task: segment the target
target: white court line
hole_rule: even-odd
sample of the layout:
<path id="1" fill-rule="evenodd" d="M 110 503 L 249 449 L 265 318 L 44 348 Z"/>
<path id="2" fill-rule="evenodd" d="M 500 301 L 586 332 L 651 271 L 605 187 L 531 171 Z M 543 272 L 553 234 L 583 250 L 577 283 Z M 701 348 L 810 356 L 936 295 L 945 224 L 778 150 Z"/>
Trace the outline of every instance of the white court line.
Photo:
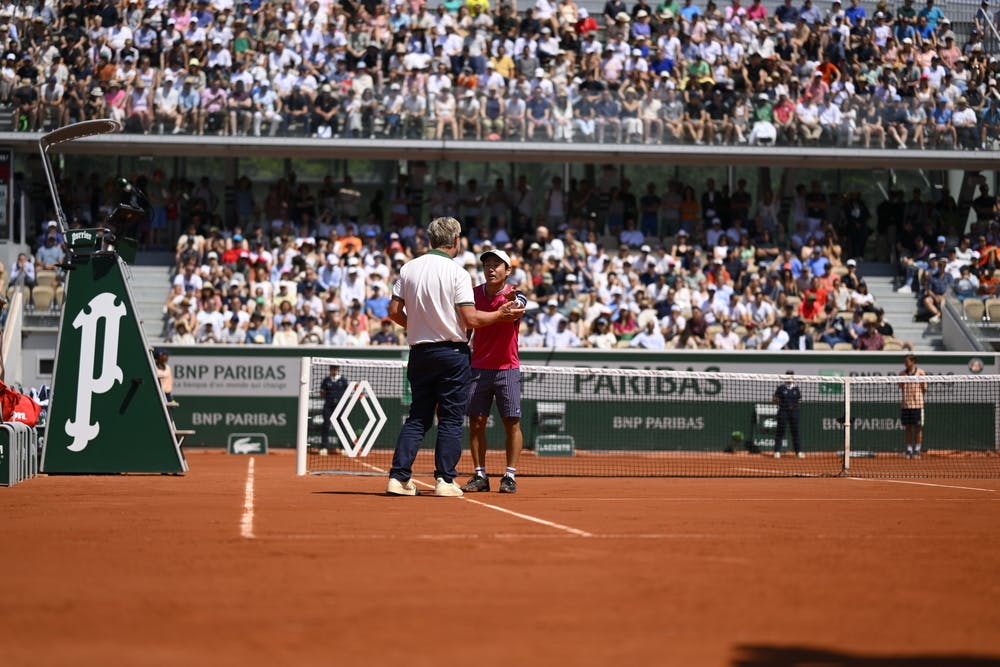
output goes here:
<path id="1" fill-rule="evenodd" d="M 997 493 L 996 489 L 940 484 L 892 479 L 866 478 L 848 477 L 847 479 L 856 481 L 879 482 L 905 484 L 934 487 L 988 492 L 993 493 Z"/>
<path id="2" fill-rule="evenodd" d="M 580 537 L 595 537 L 592 533 L 529 515 L 517 512 L 501 507 L 473 499 L 463 496 L 462 500 L 484 507 L 519 518 L 545 526 L 558 529 Z"/>
<path id="3" fill-rule="evenodd" d="M 542 496 L 531 499 L 550 503 L 554 501 L 592 501 L 608 503 L 615 502 L 704 502 L 733 503 L 758 502 L 870 502 L 874 500 L 880 502 L 902 502 L 925 501 L 939 502 L 946 501 L 970 501 L 970 496 L 952 497 L 898 497 L 889 498 L 867 497 L 710 497 L 597 497 L 586 496 L 580 497 L 560 496 Z"/>
<path id="4" fill-rule="evenodd" d="M 241 537 L 248 539 L 254 539 L 254 528 L 253 524 L 254 520 L 254 458 L 250 457 L 248 464 L 248 468 L 245 489 L 244 502 L 240 525 L 240 529 Z"/>
<path id="5" fill-rule="evenodd" d="M 464 495 L 461 499 L 473 504 L 488 508 L 503 513 L 534 523 L 566 532 L 579 537 L 595 537 L 592 533 L 530 515 L 517 512 L 498 506 L 480 501 L 474 500 Z M 387 471 L 362 461 L 361 464 L 375 471 L 385 474 L 387 474 Z M 413 479 L 415 483 L 432 490 L 435 486 L 425 482 Z"/>
<path id="6" fill-rule="evenodd" d="M 368 533 L 358 534 L 270 534 L 256 539 L 285 540 L 321 540 L 325 541 L 398 540 L 408 539 L 426 541 L 434 541 L 457 540 L 468 541 L 486 539 L 509 540 L 566 540 L 578 537 L 574 534 L 550 533 L 491 533 L 405 534 Z M 723 534 L 638 533 L 634 534 L 617 533 L 615 534 L 591 534 L 590 538 L 606 540 L 683 540 L 706 539 L 727 539 L 731 536 Z"/>

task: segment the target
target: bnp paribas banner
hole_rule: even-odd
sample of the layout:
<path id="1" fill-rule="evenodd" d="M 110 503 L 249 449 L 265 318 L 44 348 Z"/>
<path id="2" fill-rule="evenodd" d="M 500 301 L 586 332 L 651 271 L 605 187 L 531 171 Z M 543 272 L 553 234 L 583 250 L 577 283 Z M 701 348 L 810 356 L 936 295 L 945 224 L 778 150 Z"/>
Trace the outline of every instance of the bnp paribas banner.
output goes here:
<path id="1" fill-rule="evenodd" d="M 68 272 L 65 303 L 59 334 L 51 403 L 44 443 L 42 468 L 45 473 L 179 473 L 186 469 L 155 371 L 151 354 L 140 327 L 125 277 L 128 267 L 113 253 L 74 257 L 74 269 Z"/>
<path id="2" fill-rule="evenodd" d="M 772 386 L 746 387 L 708 377 L 677 379 L 630 379 L 599 374 L 559 380 L 540 376 L 524 378 L 523 428 L 529 441 L 539 434 L 538 402 L 564 401 L 566 428 L 575 437 L 578 449 L 624 447 L 657 449 L 677 447 L 715 449 L 728 445 L 735 430 L 751 436 L 758 404 L 770 404 Z M 172 411 L 178 428 L 196 432 L 185 438 L 185 445 L 239 448 L 262 443 L 272 448 L 295 446 L 300 361 L 305 356 L 331 356 L 364 359 L 402 359 L 402 347 L 332 349 L 319 347 L 281 348 L 258 346 L 172 347 L 170 361 L 175 376 L 174 397 L 181 405 Z M 522 353 L 522 364 L 534 366 L 576 366 L 694 371 L 707 374 L 726 372 L 781 374 L 792 368 L 800 376 L 860 376 L 893 375 L 903 369 L 903 353 L 735 352 L 558 351 L 534 350 Z M 927 437 L 947 438 L 957 420 L 969 415 L 984 428 L 967 434 L 967 448 L 994 447 L 994 407 L 987 396 L 943 397 L 936 392 L 927 412 Z M 852 422 L 857 446 L 871 449 L 897 442 L 900 430 L 898 399 L 894 385 L 888 393 L 855 400 Z M 803 408 L 803 434 L 815 448 L 833 450 L 842 446 L 844 408 L 839 384 L 832 382 L 819 388 Z M 999 372 L 996 355 L 967 353 L 920 354 L 919 365 L 932 375 L 958 375 Z M 380 401 L 389 421 L 385 431 L 374 447 L 391 447 L 395 431 L 407 411 L 402 373 L 398 374 L 398 385 L 388 386 Z M 490 443 L 503 441 L 500 420 L 490 420 Z"/>
<path id="3" fill-rule="evenodd" d="M 185 439 L 185 446 L 228 446 L 232 449 L 246 442 L 262 443 L 267 447 L 295 447 L 298 388 L 300 357 L 268 355 L 269 349 L 220 347 L 202 348 L 194 352 L 189 348 L 171 354 L 170 361 L 174 377 L 174 396 L 179 405 L 172 411 L 178 428 L 195 431 Z"/>

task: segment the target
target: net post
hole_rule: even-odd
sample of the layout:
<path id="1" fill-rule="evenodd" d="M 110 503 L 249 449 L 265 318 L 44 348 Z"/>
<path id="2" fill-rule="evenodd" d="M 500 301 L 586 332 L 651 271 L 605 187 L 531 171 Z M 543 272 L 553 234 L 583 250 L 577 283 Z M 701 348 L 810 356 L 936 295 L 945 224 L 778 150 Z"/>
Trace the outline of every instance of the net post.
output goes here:
<path id="1" fill-rule="evenodd" d="M 308 423 L 309 391 L 309 382 L 312 364 L 312 357 L 303 357 L 301 361 L 299 384 L 298 407 L 296 435 L 296 474 L 301 477 L 307 474 Z"/>
<path id="2" fill-rule="evenodd" d="M 845 378 L 844 385 L 844 399 L 845 403 L 844 408 L 844 450 L 843 473 L 848 473 L 850 469 L 851 437 L 851 427 L 852 423 L 851 414 L 851 390 L 852 384 L 849 378 Z"/>

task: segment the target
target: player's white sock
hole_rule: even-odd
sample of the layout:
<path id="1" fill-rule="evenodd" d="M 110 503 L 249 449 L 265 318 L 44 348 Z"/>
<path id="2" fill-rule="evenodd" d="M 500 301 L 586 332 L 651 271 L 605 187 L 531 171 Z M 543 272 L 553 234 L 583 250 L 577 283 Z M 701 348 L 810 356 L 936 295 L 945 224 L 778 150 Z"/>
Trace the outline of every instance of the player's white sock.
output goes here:
<path id="1" fill-rule="evenodd" d="M 508 476 L 513 479 L 516 477 L 516 468 L 515 468 L 508 466 L 505 471 L 505 475 Z"/>
<path id="2" fill-rule="evenodd" d="M 913 445 L 909 444 L 906 445 L 906 450 L 908 453 L 912 453 L 914 450 Z"/>
<path id="3" fill-rule="evenodd" d="M 485 467 L 475 467 L 475 476 L 483 478 L 487 478 L 487 475 Z"/>

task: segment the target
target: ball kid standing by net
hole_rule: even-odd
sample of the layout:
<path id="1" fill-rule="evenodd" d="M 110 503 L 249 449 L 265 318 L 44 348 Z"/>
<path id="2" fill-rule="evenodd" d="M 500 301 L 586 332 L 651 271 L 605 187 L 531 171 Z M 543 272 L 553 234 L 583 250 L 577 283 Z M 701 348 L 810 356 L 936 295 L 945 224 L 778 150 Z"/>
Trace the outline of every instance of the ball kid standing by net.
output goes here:
<path id="1" fill-rule="evenodd" d="M 470 449 L 476 473 L 461 489 L 465 492 L 490 492 L 490 484 L 486 469 L 487 436 L 486 426 L 495 398 L 505 431 L 506 469 L 499 486 L 500 493 L 517 493 L 516 469 L 523 442 L 520 424 L 521 411 L 520 368 L 518 345 L 519 320 L 502 321 L 477 329 L 472 340 L 472 382 L 467 412 L 470 428 Z M 523 309 L 528 299 L 506 281 L 511 269 L 511 258 L 502 250 L 494 249 L 483 253 L 480 258 L 483 265 L 486 282 L 475 287 L 473 291 L 477 310 L 489 312 L 496 311 L 511 301 Z"/>
<path id="2" fill-rule="evenodd" d="M 340 366 L 332 365 L 329 369 L 329 375 L 322 382 L 320 386 L 320 396 L 323 401 L 321 436 L 321 449 L 326 450 L 329 445 L 329 436 L 331 424 L 331 417 L 347 389 L 349 383 L 340 373 Z"/>
<path id="3" fill-rule="evenodd" d="M 901 423 L 904 428 L 905 454 L 907 458 L 920 458 L 922 450 L 922 438 L 923 416 L 927 386 L 927 382 L 912 382 L 910 383 L 900 383 L 901 401 Z M 904 357 L 904 369 L 898 375 L 914 377 L 926 375 L 924 371 L 918 367 L 915 355 L 909 354 Z"/>

